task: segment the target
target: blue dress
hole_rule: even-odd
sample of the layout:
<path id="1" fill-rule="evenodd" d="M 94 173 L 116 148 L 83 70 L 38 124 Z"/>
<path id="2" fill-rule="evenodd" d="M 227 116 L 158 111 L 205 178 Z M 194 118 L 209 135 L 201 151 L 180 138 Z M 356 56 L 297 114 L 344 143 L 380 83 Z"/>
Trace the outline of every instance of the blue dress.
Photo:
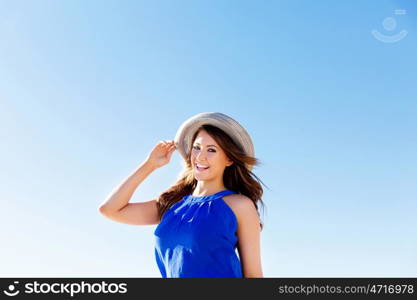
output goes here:
<path id="1" fill-rule="evenodd" d="M 237 234 L 237 217 L 222 197 L 235 193 L 229 190 L 224 190 L 212 195 L 202 196 L 195 196 L 189 195 L 185 196 L 166 211 L 154 232 L 155 238 L 155 255 L 157 264 L 163 278 L 215 278 L 219 277 L 226 278 L 243 278 L 240 260 L 236 252 L 238 239 Z"/>

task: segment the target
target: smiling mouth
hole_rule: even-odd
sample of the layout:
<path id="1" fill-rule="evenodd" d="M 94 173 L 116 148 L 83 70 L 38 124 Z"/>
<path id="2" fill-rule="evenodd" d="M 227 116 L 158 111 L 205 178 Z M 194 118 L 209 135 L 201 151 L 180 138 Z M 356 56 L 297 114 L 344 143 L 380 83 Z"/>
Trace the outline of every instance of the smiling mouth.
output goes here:
<path id="1" fill-rule="evenodd" d="M 206 171 L 206 170 L 210 168 L 208 167 L 204 167 L 206 168 L 200 167 L 196 165 L 195 168 L 199 171 Z"/>

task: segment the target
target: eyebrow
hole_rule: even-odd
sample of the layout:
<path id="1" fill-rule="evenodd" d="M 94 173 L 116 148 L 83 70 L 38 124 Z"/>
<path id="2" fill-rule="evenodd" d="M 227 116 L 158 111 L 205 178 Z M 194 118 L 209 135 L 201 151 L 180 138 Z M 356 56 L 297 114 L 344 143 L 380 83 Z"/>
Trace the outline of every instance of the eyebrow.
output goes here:
<path id="1" fill-rule="evenodd" d="M 216 145 L 207 145 L 209 148 L 209 146 L 218 147 Z M 197 143 L 194 144 L 202 145 L 201 144 L 197 142 Z"/>

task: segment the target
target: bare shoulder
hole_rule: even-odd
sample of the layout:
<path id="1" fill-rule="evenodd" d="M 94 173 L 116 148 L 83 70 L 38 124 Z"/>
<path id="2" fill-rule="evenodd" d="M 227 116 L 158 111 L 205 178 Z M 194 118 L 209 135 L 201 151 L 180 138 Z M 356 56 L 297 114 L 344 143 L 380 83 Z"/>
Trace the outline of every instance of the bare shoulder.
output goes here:
<path id="1" fill-rule="evenodd" d="M 240 194 L 230 194 L 232 195 L 224 196 L 223 198 L 228 205 L 229 203 L 229 205 L 237 208 L 237 209 L 241 207 L 253 206 L 255 208 L 253 201 L 248 197 L 244 195 Z"/>
<path id="2" fill-rule="evenodd" d="M 246 215 L 250 214 L 257 213 L 256 208 L 252 200 L 248 197 L 244 195 L 240 194 L 230 194 L 232 195 L 224 196 L 223 199 L 226 203 L 232 210 L 235 214 L 239 221 L 242 218 Z"/>

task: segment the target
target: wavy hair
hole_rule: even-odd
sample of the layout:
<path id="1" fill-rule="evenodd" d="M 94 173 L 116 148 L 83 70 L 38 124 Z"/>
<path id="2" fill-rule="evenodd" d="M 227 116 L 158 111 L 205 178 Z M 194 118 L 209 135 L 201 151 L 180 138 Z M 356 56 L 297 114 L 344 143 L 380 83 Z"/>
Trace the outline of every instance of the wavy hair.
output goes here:
<path id="1" fill-rule="evenodd" d="M 227 189 L 246 196 L 252 200 L 255 206 L 259 216 L 260 216 L 258 203 L 262 204 L 263 210 L 265 205 L 262 200 L 263 190 L 261 183 L 265 185 L 254 173 L 249 170 L 247 166 L 251 166 L 260 165 L 260 161 L 257 158 L 246 155 L 243 149 L 233 141 L 231 137 L 219 128 L 211 125 L 206 124 L 199 127 L 193 136 L 188 153 L 190 154 L 183 162 L 183 169 L 179 175 L 176 182 L 167 190 L 160 194 L 157 200 L 157 206 L 160 221 L 164 213 L 175 203 L 181 201 L 183 197 L 192 193 L 197 185 L 197 181 L 194 176 L 191 160 L 191 150 L 196 137 L 201 130 L 205 131 L 215 140 L 225 153 L 227 157 L 235 163 L 226 167 L 223 174 L 223 179 L 224 185 Z M 260 217 L 260 226 L 262 231 L 264 225 Z"/>

